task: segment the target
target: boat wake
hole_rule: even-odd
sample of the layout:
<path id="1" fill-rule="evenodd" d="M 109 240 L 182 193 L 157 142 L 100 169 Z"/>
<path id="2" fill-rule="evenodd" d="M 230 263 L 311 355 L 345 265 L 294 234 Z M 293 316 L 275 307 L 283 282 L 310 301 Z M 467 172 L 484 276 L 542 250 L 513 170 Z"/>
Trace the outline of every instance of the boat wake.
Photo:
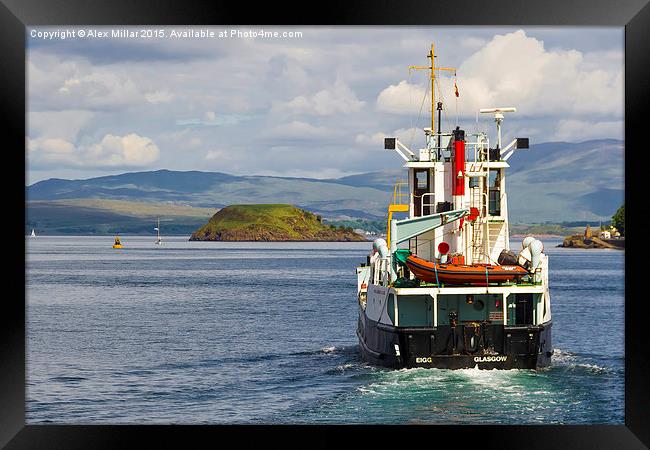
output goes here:
<path id="1" fill-rule="evenodd" d="M 350 355 L 354 355 L 358 354 L 358 345 L 353 345 L 349 346 L 343 346 L 339 347 L 333 346 L 324 347 L 318 350 L 312 351 L 305 351 L 293 353 L 292 355 Z"/>
<path id="2" fill-rule="evenodd" d="M 547 368 L 550 370 L 577 371 L 584 371 L 596 374 L 605 374 L 614 373 L 615 369 L 593 363 L 590 358 L 584 356 L 579 354 L 561 350 L 562 349 L 554 349 L 553 361 L 551 367 Z"/>
<path id="3" fill-rule="evenodd" d="M 453 396 L 452 392 L 465 392 L 465 395 L 476 394 L 472 396 L 494 397 L 495 401 L 501 396 L 508 398 L 512 401 L 519 397 L 528 397 L 542 395 L 548 395 L 558 390 L 556 383 L 557 375 L 565 372 L 573 378 L 577 376 L 594 376 L 613 375 L 617 373 L 618 368 L 600 365 L 588 357 L 556 348 L 551 366 L 537 371 L 528 369 L 498 370 L 499 369 L 487 370 L 475 368 L 459 369 L 415 368 L 377 371 L 370 382 L 356 388 L 362 396 L 370 396 L 392 398 L 407 398 L 414 395 L 435 398 L 446 398 Z"/>

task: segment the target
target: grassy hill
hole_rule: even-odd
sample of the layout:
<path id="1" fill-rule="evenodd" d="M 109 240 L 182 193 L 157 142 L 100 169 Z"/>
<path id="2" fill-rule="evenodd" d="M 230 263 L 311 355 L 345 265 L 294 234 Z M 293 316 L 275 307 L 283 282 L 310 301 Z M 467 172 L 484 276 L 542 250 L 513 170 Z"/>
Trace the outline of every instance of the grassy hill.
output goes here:
<path id="1" fill-rule="evenodd" d="M 212 217 L 207 223 L 192 234 L 190 240 L 241 241 L 364 241 L 365 238 L 355 233 L 349 228 L 329 226 L 322 223 L 320 217 L 312 213 L 287 204 L 258 204 L 256 205 L 234 205 L 223 208 Z"/>

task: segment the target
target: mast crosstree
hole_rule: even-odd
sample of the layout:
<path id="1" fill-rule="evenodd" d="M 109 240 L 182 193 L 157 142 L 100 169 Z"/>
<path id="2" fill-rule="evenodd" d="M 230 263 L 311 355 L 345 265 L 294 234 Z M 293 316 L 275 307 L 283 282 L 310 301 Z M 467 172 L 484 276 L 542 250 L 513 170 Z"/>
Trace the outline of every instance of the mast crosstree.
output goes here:
<path id="1" fill-rule="evenodd" d="M 431 90 L 431 133 L 435 132 L 435 112 L 436 108 L 435 97 L 435 77 L 436 79 L 435 71 L 438 70 L 449 71 L 453 71 L 455 77 L 456 73 L 456 68 L 448 67 L 435 67 L 435 60 L 434 45 L 432 42 L 430 52 L 427 56 L 431 61 L 431 66 L 417 66 L 415 65 L 409 66 L 409 70 L 430 70 Z"/>

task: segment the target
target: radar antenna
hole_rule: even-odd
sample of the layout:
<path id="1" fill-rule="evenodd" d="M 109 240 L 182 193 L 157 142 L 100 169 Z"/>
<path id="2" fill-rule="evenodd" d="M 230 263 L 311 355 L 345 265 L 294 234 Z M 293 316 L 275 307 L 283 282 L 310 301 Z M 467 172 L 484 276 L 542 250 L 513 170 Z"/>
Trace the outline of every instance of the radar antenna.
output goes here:
<path id="1" fill-rule="evenodd" d="M 497 129 L 497 148 L 501 149 L 501 124 L 504 118 L 503 112 L 516 112 L 516 107 L 500 107 L 498 108 L 486 108 L 478 110 L 481 113 L 494 113 L 495 120 Z"/>

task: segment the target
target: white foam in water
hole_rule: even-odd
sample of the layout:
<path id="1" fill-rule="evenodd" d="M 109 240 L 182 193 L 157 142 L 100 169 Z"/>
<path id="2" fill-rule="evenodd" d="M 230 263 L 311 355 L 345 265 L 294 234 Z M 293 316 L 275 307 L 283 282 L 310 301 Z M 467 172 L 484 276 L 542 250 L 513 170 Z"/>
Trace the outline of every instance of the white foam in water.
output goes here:
<path id="1" fill-rule="evenodd" d="M 553 360 L 557 361 L 558 360 L 571 359 L 575 359 L 578 357 L 577 356 L 569 352 L 556 348 L 554 348 L 553 351 Z"/>
<path id="2" fill-rule="evenodd" d="M 586 369 L 592 372 L 597 373 L 606 373 L 610 372 L 610 369 L 593 364 L 588 364 L 584 363 L 586 364 L 576 364 L 572 366 L 576 368 Z"/>
<path id="3" fill-rule="evenodd" d="M 330 353 L 335 351 L 336 349 L 335 345 L 330 347 L 326 347 L 320 350 L 324 353 Z"/>
<path id="4" fill-rule="evenodd" d="M 461 390 L 474 390 L 493 397 L 504 394 L 512 400 L 526 396 L 522 391 L 522 386 L 530 376 L 537 376 L 536 372 L 528 370 L 484 370 L 476 368 L 458 369 L 454 370 L 446 369 L 411 368 L 382 372 L 380 376 L 382 379 L 356 389 L 362 394 L 376 397 L 403 397 L 408 392 L 417 395 L 431 395 L 436 396 L 435 392 L 446 391 L 453 385 L 453 390 L 461 386 Z M 548 391 L 539 389 L 533 392 L 527 390 L 527 394 L 542 395 Z"/>
<path id="5" fill-rule="evenodd" d="M 557 366 L 562 366 L 566 367 L 570 370 L 579 369 L 585 369 L 595 373 L 605 373 L 610 372 L 610 368 L 599 366 L 595 364 L 578 362 L 580 357 L 572 353 L 564 351 L 560 349 L 554 349 L 554 353 L 553 362 Z"/>
<path id="6" fill-rule="evenodd" d="M 341 372 L 345 372 L 346 370 L 351 368 L 355 366 L 355 364 L 351 363 L 347 363 L 345 364 L 339 365 L 334 369 L 337 371 Z"/>

